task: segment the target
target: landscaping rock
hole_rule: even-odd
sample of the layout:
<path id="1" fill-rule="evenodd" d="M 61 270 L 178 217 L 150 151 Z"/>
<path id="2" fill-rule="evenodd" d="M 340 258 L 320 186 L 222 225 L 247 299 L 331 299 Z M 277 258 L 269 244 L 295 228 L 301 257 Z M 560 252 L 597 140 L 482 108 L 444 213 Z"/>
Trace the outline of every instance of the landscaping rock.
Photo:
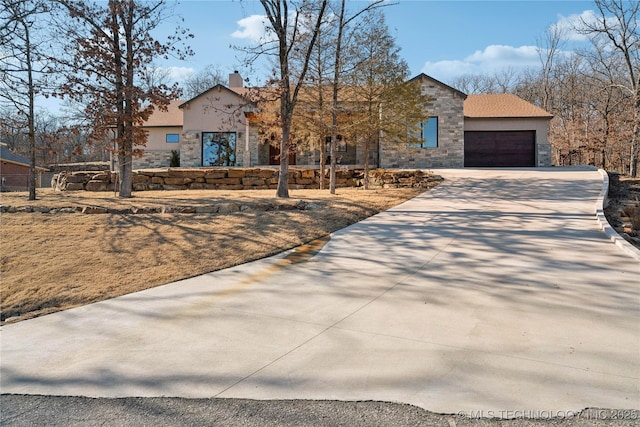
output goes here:
<path id="1" fill-rule="evenodd" d="M 87 206 L 82 209 L 82 213 L 85 214 L 104 214 L 108 213 L 108 208 L 89 206 Z"/>
<path id="2" fill-rule="evenodd" d="M 218 213 L 219 211 L 219 207 L 214 205 L 210 206 L 197 206 L 196 209 L 196 213 Z"/>
<path id="3" fill-rule="evenodd" d="M 218 189 L 222 190 L 265 189 L 275 189 L 278 183 L 279 170 L 275 168 L 219 168 L 214 169 L 204 168 L 171 168 L 167 169 L 135 170 L 132 176 L 132 189 L 136 191 L 157 190 Z M 61 172 L 55 175 L 51 183 L 54 188 L 61 190 L 113 191 L 118 178 L 117 174 L 106 171 L 80 171 L 76 172 Z M 394 171 L 384 170 L 371 170 L 370 175 L 370 188 L 395 188 L 402 187 L 431 188 L 434 184 L 443 180 L 441 176 L 420 170 L 411 171 L 405 170 Z M 291 189 L 315 189 L 319 187 L 320 171 L 312 169 L 300 169 L 292 168 L 289 172 L 288 182 Z M 338 169 L 336 173 L 336 186 L 340 188 L 345 187 L 358 187 L 363 186 L 364 170 Z"/>
<path id="4" fill-rule="evenodd" d="M 85 189 L 88 191 L 107 191 L 108 182 L 102 181 L 92 180 L 88 182 L 87 181 Z"/>
<path id="5" fill-rule="evenodd" d="M 67 182 L 67 183 L 63 189 L 63 190 L 70 191 L 77 191 L 84 190 L 85 188 L 83 183 L 77 183 Z"/>
<path id="6" fill-rule="evenodd" d="M 240 207 L 238 204 L 234 203 L 223 203 L 218 205 L 218 213 L 231 213 L 240 211 Z"/>

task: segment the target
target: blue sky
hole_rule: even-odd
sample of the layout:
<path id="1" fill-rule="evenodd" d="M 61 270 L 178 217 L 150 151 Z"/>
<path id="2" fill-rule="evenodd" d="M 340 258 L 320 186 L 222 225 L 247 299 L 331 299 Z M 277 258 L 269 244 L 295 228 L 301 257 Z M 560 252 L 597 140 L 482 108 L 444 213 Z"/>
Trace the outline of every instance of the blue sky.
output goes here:
<path id="1" fill-rule="evenodd" d="M 595 8 L 591 1 L 552 1 L 530 0 L 493 1 L 481 0 L 469 1 L 401 0 L 384 9 L 390 31 L 395 36 L 402 55 L 409 65 L 412 76 L 423 72 L 435 78 L 448 83 L 461 74 L 489 73 L 508 67 L 518 70 L 528 66 L 537 66 L 539 62 L 535 47 L 549 25 L 562 25 L 568 28 L 581 16 L 587 16 Z M 185 24 L 196 37 L 190 43 L 196 54 L 185 62 L 169 61 L 158 65 L 172 67 L 174 77 L 180 77 L 202 69 L 210 64 L 216 66 L 225 74 L 238 68 L 245 75 L 238 59 L 241 54 L 229 46 L 251 43 L 251 35 L 259 34 L 262 25 L 256 15 L 265 14 L 258 0 L 181 0 L 174 11 L 185 19 Z M 566 50 L 580 43 L 578 35 L 574 32 L 567 32 Z M 361 2 L 351 0 L 349 6 L 356 9 Z"/>

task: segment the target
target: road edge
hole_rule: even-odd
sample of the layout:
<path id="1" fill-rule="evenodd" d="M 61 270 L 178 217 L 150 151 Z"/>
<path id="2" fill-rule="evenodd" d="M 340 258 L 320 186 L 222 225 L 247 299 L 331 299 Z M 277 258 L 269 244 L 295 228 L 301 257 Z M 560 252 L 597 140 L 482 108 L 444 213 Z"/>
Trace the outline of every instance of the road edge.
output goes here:
<path id="1" fill-rule="evenodd" d="M 595 212 L 596 219 L 601 229 L 617 247 L 621 249 L 626 254 L 640 262 L 640 249 L 635 248 L 632 244 L 625 240 L 609 223 L 604 212 L 605 207 L 608 205 L 609 179 L 607 172 L 602 169 L 598 169 L 598 171 L 601 175 L 603 180 L 602 189 L 596 201 Z"/>

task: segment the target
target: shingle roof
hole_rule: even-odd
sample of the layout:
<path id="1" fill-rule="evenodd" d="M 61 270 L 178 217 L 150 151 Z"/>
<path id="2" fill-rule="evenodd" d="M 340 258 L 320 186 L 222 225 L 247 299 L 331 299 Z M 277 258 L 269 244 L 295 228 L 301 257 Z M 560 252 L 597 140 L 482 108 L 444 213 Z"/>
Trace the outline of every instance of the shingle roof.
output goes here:
<path id="1" fill-rule="evenodd" d="M 468 95 L 464 103 L 464 116 L 470 118 L 553 118 L 551 114 L 513 94 L 476 94 L 472 95 Z"/>
<path id="2" fill-rule="evenodd" d="M 30 166 L 30 160 L 23 156 L 14 153 L 10 151 L 6 144 L 0 143 L 0 159 L 7 162 L 26 166 Z M 47 169 L 36 165 L 36 169 L 45 170 Z"/>
<path id="3" fill-rule="evenodd" d="M 169 103 L 167 111 L 163 111 L 157 108 L 156 108 L 147 121 L 142 125 L 145 127 L 174 126 L 183 126 L 183 112 L 178 108 L 185 101 L 179 100 L 174 100 Z"/>

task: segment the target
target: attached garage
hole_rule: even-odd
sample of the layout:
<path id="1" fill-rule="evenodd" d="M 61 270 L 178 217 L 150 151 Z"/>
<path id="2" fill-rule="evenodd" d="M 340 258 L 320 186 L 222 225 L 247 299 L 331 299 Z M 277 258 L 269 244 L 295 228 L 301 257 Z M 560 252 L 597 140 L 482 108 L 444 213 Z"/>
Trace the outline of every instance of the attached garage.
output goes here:
<path id="1" fill-rule="evenodd" d="M 479 95 L 468 95 L 464 102 L 464 167 L 542 167 L 551 165 L 550 145 L 547 139 L 549 126 L 549 122 L 553 116 L 532 104 L 512 94 L 483 94 Z"/>
<path id="2" fill-rule="evenodd" d="M 523 131 L 466 131 L 464 135 L 464 167 L 534 167 L 536 158 L 535 152 L 536 144 L 536 132 L 532 130 L 527 130 Z"/>

